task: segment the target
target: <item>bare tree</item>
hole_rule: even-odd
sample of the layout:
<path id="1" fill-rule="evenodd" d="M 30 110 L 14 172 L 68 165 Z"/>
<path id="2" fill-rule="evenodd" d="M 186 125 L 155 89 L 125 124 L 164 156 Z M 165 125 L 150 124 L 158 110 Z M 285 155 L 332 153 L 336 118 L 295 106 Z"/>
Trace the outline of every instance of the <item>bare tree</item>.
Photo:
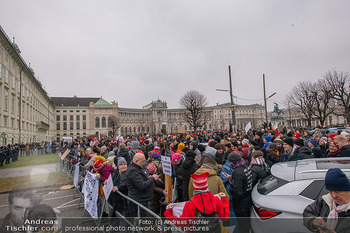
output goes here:
<path id="1" fill-rule="evenodd" d="M 184 107 L 184 111 L 185 119 L 194 130 L 197 130 L 197 128 L 202 127 L 206 122 L 205 114 L 204 113 L 204 108 L 208 105 L 207 100 L 205 96 L 197 91 L 193 90 L 190 90 L 181 97 L 180 102 L 180 106 Z"/>
<path id="2" fill-rule="evenodd" d="M 315 107 L 315 101 L 314 94 L 312 91 L 314 88 L 314 84 L 308 81 L 304 81 L 306 82 L 299 82 L 297 85 L 293 87 L 292 91 L 289 95 L 290 100 L 293 105 L 297 107 L 298 111 L 302 114 L 304 119 L 308 122 L 308 127 L 312 128 L 311 127 L 311 123 L 313 118 Z"/>
<path id="3" fill-rule="evenodd" d="M 319 120 L 321 125 L 323 125 L 327 118 L 330 114 L 334 113 L 336 105 L 334 100 L 332 97 L 332 89 L 328 84 L 327 86 L 327 82 L 325 79 L 321 79 L 315 84 L 313 86 L 311 90 L 314 99 L 315 105 L 315 110 L 314 114 L 317 120 L 318 119 Z"/>
<path id="4" fill-rule="evenodd" d="M 324 80 L 327 86 L 329 86 L 332 91 L 332 96 L 342 108 L 344 110 L 340 112 L 341 113 L 335 112 L 337 115 L 341 115 L 345 117 L 347 121 L 348 125 L 350 122 L 350 74 L 347 72 L 339 72 L 335 70 L 331 70 L 333 71 L 328 71 L 324 76 Z"/>
<path id="5" fill-rule="evenodd" d="M 121 125 L 120 126 L 120 121 L 119 117 L 115 115 L 110 115 L 112 116 L 108 117 L 108 126 L 111 130 L 112 132 L 112 136 L 114 136 L 116 132 L 117 132 Z"/>

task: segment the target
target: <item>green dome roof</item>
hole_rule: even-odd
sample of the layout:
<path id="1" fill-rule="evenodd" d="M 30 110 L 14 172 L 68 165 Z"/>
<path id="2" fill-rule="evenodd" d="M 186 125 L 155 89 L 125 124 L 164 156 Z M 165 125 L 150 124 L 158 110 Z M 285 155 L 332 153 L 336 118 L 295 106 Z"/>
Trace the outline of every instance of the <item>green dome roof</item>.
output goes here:
<path id="1" fill-rule="evenodd" d="M 112 104 L 105 100 L 101 97 L 95 104 L 96 105 L 112 105 Z"/>
<path id="2" fill-rule="evenodd" d="M 13 38 L 13 40 L 12 45 L 15 50 L 19 53 L 21 53 L 21 52 L 18 46 L 15 42 L 15 38 Z"/>

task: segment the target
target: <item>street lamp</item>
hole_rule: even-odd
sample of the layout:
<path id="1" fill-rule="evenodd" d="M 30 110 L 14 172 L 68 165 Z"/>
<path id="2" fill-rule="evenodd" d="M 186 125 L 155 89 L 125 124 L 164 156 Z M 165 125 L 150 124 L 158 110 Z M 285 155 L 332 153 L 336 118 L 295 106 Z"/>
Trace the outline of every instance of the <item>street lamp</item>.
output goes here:
<path id="1" fill-rule="evenodd" d="M 276 94 L 276 92 L 272 94 L 268 97 L 266 99 L 266 95 L 265 82 L 265 76 L 263 73 L 263 84 L 264 96 L 265 110 L 265 114 L 267 127 L 268 129 L 268 122 L 267 107 L 267 100 Z"/>
<path id="2" fill-rule="evenodd" d="M 7 134 L 4 132 L 1 133 L 2 143 L 4 147 L 5 145 L 5 139 Z"/>

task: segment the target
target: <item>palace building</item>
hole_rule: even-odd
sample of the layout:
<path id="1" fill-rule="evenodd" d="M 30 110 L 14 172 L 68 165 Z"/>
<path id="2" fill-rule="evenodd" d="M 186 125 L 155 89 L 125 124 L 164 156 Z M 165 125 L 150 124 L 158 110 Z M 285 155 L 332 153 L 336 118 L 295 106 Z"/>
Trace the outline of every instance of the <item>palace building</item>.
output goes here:
<path id="1" fill-rule="evenodd" d="M 41 83 L 35 76 L 34 70 L 23 59 L 19 48 L 14 39 L 11 41 L 0 25 L 0 133 L 1 145 L 4 145 L 22 142 L 44 141 L 51 140 L 54 134 L 53 122 L 54 118 L 54 111 L 55 107 Z"/>
<path id="2" fill-rule="evenodd" d="M 180 126 L 187 131 L 193 131 L 185 120 L 184 109 L 168 109 L 166 101 L 158 100 L 152 102 L 139 109 L 119 107 L 117 101 L 109 102 L 100 97 L 83 98 L 75 96 L 71 97 L 49 97 L 42 84 L 36 76 L 33 69 L 23 59 L 19 48 L 14 39 L 11 41 L 0 25 L 0 145 L 19 143 L 26 143 L 56 140 L 60 141 L 64 137 L 80 138 L 101 135 L 113 136 L 116 132 L 125 135 L 144 133 L 154 134 L 165 130 L 168 134 L 177 132 Z M 243 130 L 250 121 L 253 128 L 261 127 L 265 121 L 265 107 L 259 104 L 239 105 L 235 106 L 236 129 Z M 231 104 L 226 103 L 213 106 L 205 107 L 204 112 L 206 123 L 200 130 L 229 129 L 229 123 L 232 119 Z M 286 125 L 288 127 L 295 127 L 306 124 L 295 108 L 290 115 L 290 111 L 280 110 L 275 105 L 275 110 L 268 114 L 269 122 Z M 327 125 L 344 124 L 345 118 L 331 115 L 327 120 Z M 317 125 L 316 119 L 312 124 Z"/>

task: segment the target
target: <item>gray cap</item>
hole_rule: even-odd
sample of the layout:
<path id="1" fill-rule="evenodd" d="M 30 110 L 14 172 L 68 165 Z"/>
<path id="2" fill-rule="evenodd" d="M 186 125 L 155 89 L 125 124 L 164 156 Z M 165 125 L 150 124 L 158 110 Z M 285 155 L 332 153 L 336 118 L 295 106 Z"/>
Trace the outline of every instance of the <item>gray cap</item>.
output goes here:
<path id="1" fill-rule="evenodd" d="M 119 156 L 117 165 L 118 167 L 123 164 L 127 164 L 127 163 L 124 157 L 120 157 Z"/>
<path id="2" fill-rule="evenodd" d="M 228 156 L 227 160 L 230 162 L 236 162 L 242 159 L 242 158 L 241 154 L 235 151 L 231 152 Z"/>

